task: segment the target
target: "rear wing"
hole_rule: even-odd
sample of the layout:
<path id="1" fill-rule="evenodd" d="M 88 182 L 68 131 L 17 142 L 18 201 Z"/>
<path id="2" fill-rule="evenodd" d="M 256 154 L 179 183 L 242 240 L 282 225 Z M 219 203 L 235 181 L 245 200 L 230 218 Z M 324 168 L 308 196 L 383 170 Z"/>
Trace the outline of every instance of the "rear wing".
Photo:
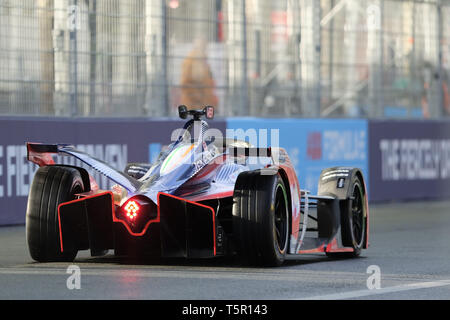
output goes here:
<path id="1" fill-rule="evenodd" d="M 126 189 L 130 192 L 135 192 L 142 186 L 141 182 L 117 170 L 103 161 L 95 158 L 82 151 L 75 149 L 74 145 L 64 144 L 50 144 L 30 143 L 26 143 L 27 149 L 27 159 L 32 162 L 40 166 L 52 165 L 56 164 L 51 154 L 57 154 L 73 156 L 90 167 L 94 169 L 113 181 Z"/>

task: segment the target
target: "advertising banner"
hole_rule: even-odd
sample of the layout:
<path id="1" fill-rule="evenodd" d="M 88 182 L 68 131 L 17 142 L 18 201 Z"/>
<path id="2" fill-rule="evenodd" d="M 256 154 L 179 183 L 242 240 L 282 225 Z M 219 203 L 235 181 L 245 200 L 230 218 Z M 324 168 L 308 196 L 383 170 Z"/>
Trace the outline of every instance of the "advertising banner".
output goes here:
<path id="1" fill-rule="evenodd" d="M 382 201 L 442 198 L 450 196 L 450 123 L 446 121 L 391 121 L 379 121 L 369 121 L 370 169 L 371 201 Z"/>
<path id="2" fill-rule="evenodd" d="M 262 119 L 238 118 L 228 120 L 227 127 L 227 136 L 241 137 L 245 136 L 247 141 L 260 147 L 277 146 L 286 149 L 290 158 L 296 169 L 301 188 L 316 193 L 320 174 L 323 169 L 336 166 L 348 166 L 361 168 L 368 183 L 368 133 L 366 120 L 334 119 Z"/>
<path id="3" fill-rule="evenodd" d="M 128 162 L 148 162 L 158 154 L 162 146 L 171 142 L 171 135 L 174 130 L 183 126 L 184 122 L 180 120 L 116 119 L 70 119 L 54 118 L 50 119 L 34 118 L 0 118 L 0 225 L 20 224 L 25 222 L 26 203 L 30 186 L 37 166 L 27 161 L 26 142 L 49 143 L 62 143 L 73 144 L 79 149 L 114 166 L 118 169 L 123 170 Z M 90 170 L 99 184 L 101 188 L 108 188 L 111 184 L 105 177 L 94 171 Z M 59 163 L 81 166 L 80 162 L 72 157 L 58 156 Z M 224 131 L 225 127 L 225 121 L 213 121 L 210 125 Z"/>

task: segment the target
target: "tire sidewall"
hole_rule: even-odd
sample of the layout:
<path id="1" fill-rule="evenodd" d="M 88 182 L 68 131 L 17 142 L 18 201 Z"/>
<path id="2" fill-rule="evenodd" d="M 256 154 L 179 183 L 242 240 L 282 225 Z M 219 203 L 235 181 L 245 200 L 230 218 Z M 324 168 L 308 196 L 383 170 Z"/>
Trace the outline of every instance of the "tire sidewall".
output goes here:
<path id="1" fill-rule="evenodd" d="M 279 174 L 275 180 L 275 183 L 273 187 L 271 208 L 270 212 L 271 230 L 273 251 L 279 264 L 283 264 L 287 252 L 289 235 L 289 216 L 288 212 L 289 208 L 287 200 L 287 194 L 285 186 L 283 181 Z M 283 193 L 282 201 L 284 201 L 285 213 L 284 212 L 285 218 L 286 227 L 284 238 L 284 248 L 280 248 L 280 244 L 278 242 L 276 234 L 276 226 L 275 222 L 276 218 L 275 212 L 276 204 L 276 199 L 279 187 L 281 188 Z"/>
<path id="2" fill-rule="evenodd" d="M 356 187 L 359 189 L 361 200 L 362 220 L 361 218 L 362 224 L 362 232 L 360 241 L 358 242 L 353 231 L 353 222 L 352 205 L 350 205 L 348 209 L 346 222 L 347 236 L 350 241 L 352 246 L 355 251 L 356 256 L 360 254 L 362 250 L 364 243 L 366 232 L 366 213 L 365 198 L 366 196 L 363 187 L 362 183 L 357 175 L 354 175 L 352 178 L 350 187 L 348 191 L 349 193 L 349 197 L 353 197 L 353 194 Z"/>

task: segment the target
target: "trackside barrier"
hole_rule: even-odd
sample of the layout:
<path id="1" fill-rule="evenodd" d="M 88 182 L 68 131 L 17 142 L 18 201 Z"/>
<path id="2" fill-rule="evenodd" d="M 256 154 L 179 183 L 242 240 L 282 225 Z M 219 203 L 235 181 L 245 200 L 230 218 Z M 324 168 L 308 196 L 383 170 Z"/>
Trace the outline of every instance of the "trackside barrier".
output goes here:
<path id="1" fill-rule="evenodd" d="M 368 120 L 352 119 L 269 119 L 247 118 L 234 118 L 227 121 L 227 136 L 239 138 L 245 137 L 247 141 L 260 147 L 273 146 L 278 145 L 286 150 L 296 170 L 301 188 L 309 190 L 313 193 L 317 193 L 317 187 L 321 171 L 327 167 L 344 166 L 358 167 L 362 169 L 368 183 L 369 179 L 368 172 Z"/>
<path id="2" fill-rule="evenodd" d="M 227 136 L 246 140 L 260 147 L 277 145 L 286 149 L 297 172 L 301 188 L 316 193 L 319 176 L 322 169 L 335 166 L 349 166 L 361 168 L 365 176 L 371 202 L 450 198 L 450 121 L 387 120 L 337 119 L 277 119 L 233 118 L 226 120 L 214 120 L 211 126 L 227 132 Z M 25 142 L 69 143 L 123 170 L 127 162 L 147 162 L 155 159 L 162 146 L 169 143 L 172 132 L 183 125 L 183 121 L 166 119 L 151 120 L 147 119 L 76 119 L 54 118 L 13 118 L 5 117 L 0 119 L 0 225 L 24 224 L 26 205 L 30 185 L 37 167 L 26 160 Z M 109 181 L 98 173 L 92 172 L 102 188 L 110 187 Z M 63 164 L 80 165 L 73 157 L 61 157 Z"/>
<path id="3" fill-rule="evenodd" d="M 393 201 L 445 198 L 450 196 L 450 121 L 390 120 L 370 120 L 369 125 L 369 150 L 370 158 L 369 162 L 370 186 L 370 201 Z"/>

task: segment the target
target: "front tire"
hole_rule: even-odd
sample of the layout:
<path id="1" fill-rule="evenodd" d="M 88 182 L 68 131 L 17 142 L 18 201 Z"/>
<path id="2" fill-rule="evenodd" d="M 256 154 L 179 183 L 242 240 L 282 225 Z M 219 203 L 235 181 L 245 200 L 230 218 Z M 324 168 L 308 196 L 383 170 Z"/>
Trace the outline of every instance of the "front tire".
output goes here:
<path id="1" fill-rule="evenodd" d="M 327 253 L 327 256 L 334 258 L 357 258 L 361 253 L 365 242 L 367 230 L 366 195 L 362 180 L 356 175 L 354 175 L 351 180 L 348 190 L 348 196 L 351 200 L 350 205 L 341 212 L 341 229 L 342 242 L 344 246 L 353 248 L 353 252 L 337 253 Z"/>
<path id="2" fill-rule="evenodd" d="M 238 178 L 235 187 L 233 209 L 233 232 L 238 253 L 244 261 L 252 265 L 279 266 L 283 264 L 287 251 L 288 246 L 289 224 L 289 210 L 288 197 L 285 185 L 282 178 L 278 173 L 274 175 L 262 175 L 260 170 L 241 174 Z"/>
<path id="3" fill-rule="evenodd" d="M 32 258 L 36 261 L 40 262 L 63 261 L 73 261 L 77 255 L 77 251 L 65 251 L 61 254 L 59 232 L 58 209 L 59 204 L 75 199 L 75 194 L 80 193 L 84 191 L 84 184 L 80 172 L 76 169 L 71 167 L 53 166 L 45 166 L 39 168 L 34 177 L 30 190 L 28 201 L 26 216 L 26 235 L 29 251 Z"/>
<path id="4" fill-rule="evenodd" d="M 352 180 L 352 182 L 350 190 L 352 199 L 351 204 L 346 212 L 343 212 L 342 221 L 342 226 L 343 230 L 342 234 L 342 238 L 344 245 L 353 247 L 354 251 L 351 255 L 353 257 L 358 257 L 361 253 L 364 244 L 366 233 L 366 223 L 365 202 L 366 200 L 362 184 L 362 183 L 356 175 Z"/>

